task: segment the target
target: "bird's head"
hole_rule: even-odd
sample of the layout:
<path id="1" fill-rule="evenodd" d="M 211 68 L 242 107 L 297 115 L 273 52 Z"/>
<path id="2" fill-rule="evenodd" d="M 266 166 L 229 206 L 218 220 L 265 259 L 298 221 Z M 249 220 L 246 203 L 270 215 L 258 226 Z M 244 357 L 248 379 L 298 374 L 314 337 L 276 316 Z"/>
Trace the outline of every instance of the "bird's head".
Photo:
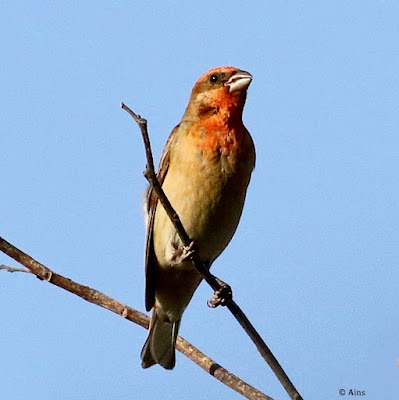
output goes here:
<path id="1" fill-rule="evenodd" d="M 212 69 L 206 72 L 196 83 L 193 88 L 188 106 L 186 110 L 185 117 L 194 118 L 211 116 L 216 114 L 221 113 L 228 119 L 237 117 L 241 118 L 243 109 L 245 103 L 247 90 L 252 80 L 252 74 L 233 67 L 227 66 Z"/>

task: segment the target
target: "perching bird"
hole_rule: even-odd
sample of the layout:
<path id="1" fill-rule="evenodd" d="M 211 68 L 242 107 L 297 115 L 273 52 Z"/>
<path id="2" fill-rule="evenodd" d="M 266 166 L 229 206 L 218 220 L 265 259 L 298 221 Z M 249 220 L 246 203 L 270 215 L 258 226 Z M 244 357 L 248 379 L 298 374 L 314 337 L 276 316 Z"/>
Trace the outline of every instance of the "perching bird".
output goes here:
<path id="1" fill-rule="evenodd" d="M 209 267 L 227 246 L 234 234 L 240 219 L 250 178 L 255 165 L 255 150 L 252 138 L 242 122 L 242 115 L 248 87 L 253 79 L 250 73 L 231 67 L 219 67 L 208 71 L 195 83 L 188 105 L 180 123 L 174 128 L 163 151 L 157 176 L 166 195 L 179 216 L 183 225 L 189 236 L 195 242 L 199 259 Z M 187 256 L 179 237 L 163 208 L 150 187 L 147 193 L 146 214 L 147 229 L 145 262 L 146 266 L 146 310 L 153 310 L 148 337 L 141 352 L 142 367 L 147 368 L 157 363 L 168 370 L 175 366 L 175 344 L 182 315 L 202 279 Z"/>

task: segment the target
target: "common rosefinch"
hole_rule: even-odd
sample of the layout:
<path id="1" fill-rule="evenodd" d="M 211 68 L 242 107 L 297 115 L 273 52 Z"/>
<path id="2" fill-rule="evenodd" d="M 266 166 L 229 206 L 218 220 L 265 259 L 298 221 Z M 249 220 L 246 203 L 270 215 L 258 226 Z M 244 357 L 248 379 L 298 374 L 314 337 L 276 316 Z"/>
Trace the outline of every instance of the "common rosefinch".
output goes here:
<path id="1" fill-rule="evenodd" d="M 241 120 L 248 86 L 253 78 L 250 73 L 231 67 L 219 67 L 208 71 L 195 83 L 188 105 L 180 123 L 174 128 L 167 142 L 161 158 L 158 177 L 164 191 L 180 218 L 190 238 L 195 242 L 200 260 L 209 268 L 229 243 L 239 223 L 251 174 L 255 164 L 255 151 L 252 138 Z M 163 208 L 150 187 L 147 194 L 146 217 L 147 226 L 146 247 L 146 310 L 153 309 L 148 337 L 141 352 L 142 368 L 158 364 L 167 369 L 173 369 L 175 362 L 175 344 L 182 315 L 202 279 L 187 256 L 180 239 Z"/>

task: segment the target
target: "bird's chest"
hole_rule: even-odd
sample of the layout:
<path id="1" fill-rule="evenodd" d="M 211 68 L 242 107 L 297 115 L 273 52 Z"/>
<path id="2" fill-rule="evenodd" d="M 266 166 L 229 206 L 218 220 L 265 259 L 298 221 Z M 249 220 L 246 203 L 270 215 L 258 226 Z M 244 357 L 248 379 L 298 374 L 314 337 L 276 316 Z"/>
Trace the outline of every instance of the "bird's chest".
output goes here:
<path id="1" fill-rule="evenodd" d="M 176 179 L 179 183 L 180 189 L 178 193 L 175 193 L 176 197 L 183 198 L 192 203 L 198 202 L 208 206 L 215 206 L 217 202 L 223 201 L 224 196 L 229 194 L 224 192 L 231 182 L 240 178 L 246 168 L 245 161 L 240 159 L 240 150 L 236 139 L 233 133 L 228 132 L 221 136 L 217 131 L 212 135 L 208 135 L 200 130 L 195 136 L 188 135 L 180 139 L 171 157 L 167 180 Z M 168 186 L 168 181 L 163 184 Z"/>
<path id="2" fill-rule="evenodd" d="M 185 144 L 181 143 L 175 151 L 170 161 L 169 169 L 163 185 L 163 189 L 177 212 L 189 236 L 197 242 L 203 259 L 214 259 L 224 248 L 230 240 L 239 221 L 252 168 L 246 161 L 240 159 L 238 150 L 235 146 L 235 138 L 226 137 L 223 141 L 208 138 L 202 142 L 188 139 Z"/>

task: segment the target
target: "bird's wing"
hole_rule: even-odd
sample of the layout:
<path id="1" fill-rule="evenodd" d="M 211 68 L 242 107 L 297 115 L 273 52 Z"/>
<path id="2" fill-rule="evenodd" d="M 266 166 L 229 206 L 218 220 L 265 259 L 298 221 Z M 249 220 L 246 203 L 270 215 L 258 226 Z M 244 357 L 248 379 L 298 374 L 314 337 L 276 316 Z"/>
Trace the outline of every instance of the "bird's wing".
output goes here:
<path id="1" fill-rule="evenodd" d="M 146 224 L 146 237 L 145 260 L 145 274 L 146 278 L 145 301 L 146 310 L 150 311 L 153 307 L 155 303 L 155 286 L 157 265 L 157 261 L 153 244 L 153 231 L 156 208 L 158 203 L 158 199 L 151 186 L 147 189 L 146 200 L 146 207 L 145 212 L 147 213 Z M 172 131 L 165 146 L 161 158 L 157 177 L 160 184 L 162 186 L 169 167 L 170 155 L 172 141 L 176 138 L 176 131 L 179 126 L 178 124 Z"/>

